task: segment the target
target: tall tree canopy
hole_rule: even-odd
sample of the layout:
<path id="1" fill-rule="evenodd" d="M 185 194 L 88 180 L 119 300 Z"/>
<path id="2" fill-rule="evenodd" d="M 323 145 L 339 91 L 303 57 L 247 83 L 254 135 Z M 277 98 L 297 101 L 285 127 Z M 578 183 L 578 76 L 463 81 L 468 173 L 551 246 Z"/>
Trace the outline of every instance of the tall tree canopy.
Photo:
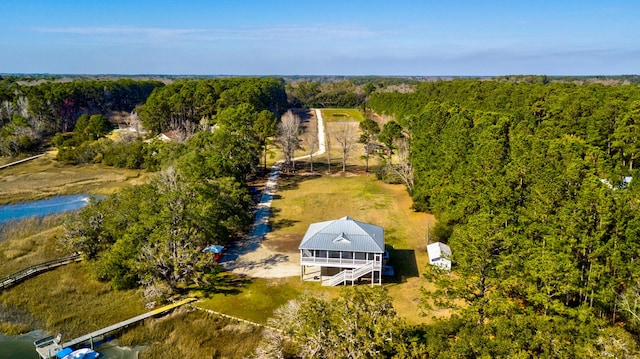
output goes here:
<path id="1" fill-rule="evenodd" d="M 430 349 L 439 355 L 474 357 L 595 357 L 616 351 L 625 353 L 622 357 L 637 355 L 637 344 L 632 338 L 640 332 L 628 303 L 636 291 L 639 272 L 635 264 L 640 256 L 637 226 L 638 192 L 637 157 L 635 127 L 640 89 L 634 85 L 612 86 L 559 83 L 538 84 L 467 80 L 419 84 L 414 93 L 373 93 L 369 105 L 377 111 L 393 115 L 410 137 L 410 157 L 415 179 L 412 195 L 417 209 L 436 213 L 440 227 L 449 228 L 447 241 L 453 252 L 454 274 L 431 273 L 436 289 L 425 294 L 425 305 L 442 305 L 456 309 L 450 319 L 439 321 L 429 328 L 442 337 L 455 338 Z M 391 139 L 383 129 L 379 139 L 393 146 Z M 623 177 L 633 177 L 632 183 L 623 182 Z"/>
<path id="2" fill-rule="evenodd" d="M 153 91 L 145 103 L 140 109 L 140 115 L 145 126 L 156 133 L 172 130 L 182 132 L 188 137 L 204 126 L 212 126 L 216 124 L 216 115 L 227 108 L 235 108 L 242 104 L 251 105 L 255 111 L 268 110 L 275 114 L 281 114 L 287 107 L 287 101 L 283 80 L 267 78 L 228 79 L 197 80 L 181 80 Z"/>

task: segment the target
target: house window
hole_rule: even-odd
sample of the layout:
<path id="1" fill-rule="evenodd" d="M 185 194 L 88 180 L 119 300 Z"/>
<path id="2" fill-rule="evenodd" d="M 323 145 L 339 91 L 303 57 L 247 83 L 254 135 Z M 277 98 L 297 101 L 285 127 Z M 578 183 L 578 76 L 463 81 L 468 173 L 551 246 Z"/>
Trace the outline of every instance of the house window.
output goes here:
<path id="1" fill-rule="evenodd" d="M 366 253 L 360 252 L 356 252 L 355 254 L 355 258 L 359 260 L 365 260 L 366 258 Z"/>
<path id="2" fill-rule="evenodd" d="M 340 258 L 340 252 L 338 251 L 330 251 L 329 254 L 329 258 Z"/>
<path id="3" fill-rule="evenodd" d="M 326 258 L 327 256 L 327 251 L 323 250 L 319 250 L 317 256 L 321 258 Z"/>

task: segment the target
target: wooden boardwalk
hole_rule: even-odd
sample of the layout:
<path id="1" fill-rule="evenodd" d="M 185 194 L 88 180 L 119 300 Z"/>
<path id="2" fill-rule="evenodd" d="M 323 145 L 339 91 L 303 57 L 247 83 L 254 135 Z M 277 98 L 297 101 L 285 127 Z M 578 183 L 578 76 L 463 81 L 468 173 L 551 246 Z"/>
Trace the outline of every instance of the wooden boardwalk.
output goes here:
<path id="1" fill-rule="evenodd" d="M 83 259 L 77 254 L 70 256 L 61 258 L 43 263 L 32 266 L 19 271 L 4 277 L 0 278 L 0 290 L 2 290 L 12 286 L 22 281 L 23 280 L 41 273 L 55 268 L 64 265 L 74 262 L 80 261 Z"/>
<path id="2" fill-rule="evenodd" d="M 44 154 L 41 154 L 27 158 L 17 161 L 4 165 L 0 166 L 0 169 L 2 169 L 15 165 L 28 161 L 44 156 L 47 153 L 42 153 Z"/>
<path id="3" fill-rule="evenodd" d="M 192 302 L 196 300 L 195 298 L 190 298 L 165 306 L 135 317 L 126 320 L 116 324 L 112 325 L 82 336 L 71 340 L 62 344 L 62 348 L 70 347 L 90 340 L 121 328 L 123 328 L 143 320 L 171 310 L 175 308 Z"/>

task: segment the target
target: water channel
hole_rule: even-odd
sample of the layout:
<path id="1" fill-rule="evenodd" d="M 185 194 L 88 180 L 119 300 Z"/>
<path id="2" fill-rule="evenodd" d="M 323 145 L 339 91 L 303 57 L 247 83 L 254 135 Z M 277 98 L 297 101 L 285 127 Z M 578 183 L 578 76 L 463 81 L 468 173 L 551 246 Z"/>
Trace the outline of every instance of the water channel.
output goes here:
<path id="1" fill-rule="evenodd" d="M 40 359 L 35 349 L 33 342 L 48 335 L 42 330 L 36 330 L 23 335 L 13 336 L 7 336 L 0 333 L 0 359 Z M 121 347 L 117 346 L 117 341 L 110 341 L 95 349 L 101 354 L 100 358 L 109 359 L 133 359 L 138 357 L 138 353 L 145 347 Z"/>
<path id="2" fill-rule="evenodd" d="M 0 206 L 0 224 L 13 220 L 18 220 L 38 216 L 43 216 L 65 212 L 76 210 L 81 208 L 87 204 L 90 197 L 84 193 L 79 195 L 59 196 L 48 199 Z"/>
<path id="3" fill-rule="evenodd" d="M 76 210 L 81 208 L 87 204 L 90 197 L 84 193 L 79 195 L 60 196 L 49 199 L 8 205 L 0 206 L 0 225 L 13 220 L 19 220 L 31 217 L 38 217 Z M 48 335 L 42 330 L 36 330 L 23 335 L 11 336 L 0 334 L 0 359 L 38 359 L 39 357 L 35 350 L 33 342 Z M 117 347 L 117 341 L 111 341 L 96 349 L 102 354 L 101 358 L 112 359 L 131 359 L 136 357 L 141 348 L 137 348 Z"/>

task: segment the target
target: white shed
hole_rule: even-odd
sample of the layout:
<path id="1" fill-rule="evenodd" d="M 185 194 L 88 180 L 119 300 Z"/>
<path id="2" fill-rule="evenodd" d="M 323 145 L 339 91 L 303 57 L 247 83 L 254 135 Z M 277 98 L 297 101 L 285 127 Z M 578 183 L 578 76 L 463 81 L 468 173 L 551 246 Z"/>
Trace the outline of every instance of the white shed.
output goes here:
<path id="1" fill-rule="evenodd" d="M 452 252 L 449 246 L 440 242 L 436 242 L 431 244 L 427 245 L 427 250 L 429 258 L 430 264 L 438 266 L 443 269 L 447 270 L 451 270 L 451 256 Z"/>

